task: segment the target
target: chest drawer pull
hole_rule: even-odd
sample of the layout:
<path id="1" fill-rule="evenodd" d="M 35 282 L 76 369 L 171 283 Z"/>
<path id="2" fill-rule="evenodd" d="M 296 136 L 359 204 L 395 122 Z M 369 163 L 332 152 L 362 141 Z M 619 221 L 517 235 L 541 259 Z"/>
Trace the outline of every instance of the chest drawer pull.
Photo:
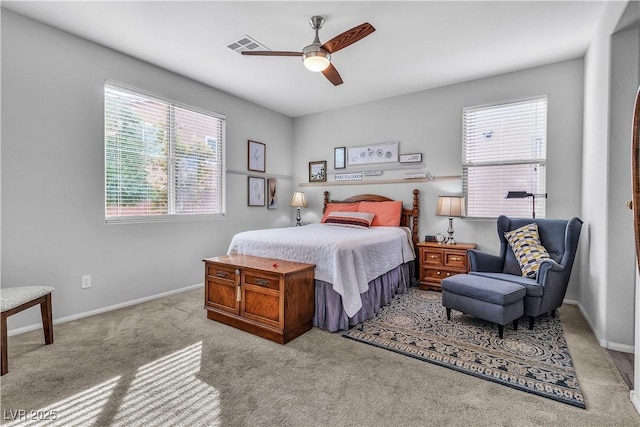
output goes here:
<path id="1" fill-rule="evenodd" d="M 267 286 L 269 284 L 269 280 L 258 278 L 256 278 L 255 281 L 255 283 L 261 286 Z"/>
<path id="2" fill-rule="evenodd" d="M 222 278 L 226 278 L 228 277 L 228 273 L 224 271 L 218 271 L 216 274 L 216 276 Z"/>

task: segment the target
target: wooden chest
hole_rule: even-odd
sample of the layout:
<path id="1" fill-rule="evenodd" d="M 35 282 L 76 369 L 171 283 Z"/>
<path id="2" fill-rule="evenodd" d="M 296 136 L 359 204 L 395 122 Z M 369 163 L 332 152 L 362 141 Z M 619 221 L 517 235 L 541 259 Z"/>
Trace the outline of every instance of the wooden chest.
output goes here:
<path id="1" fill-rule="evenodd" d="M 204 259 L 205 267 L 205 308 L 209 319 L 215 320 L 271 340 L 283 344 L 311 329 L 315 309 L 314 278 L 315 265 L 244 255 L 228 255 Z"/>

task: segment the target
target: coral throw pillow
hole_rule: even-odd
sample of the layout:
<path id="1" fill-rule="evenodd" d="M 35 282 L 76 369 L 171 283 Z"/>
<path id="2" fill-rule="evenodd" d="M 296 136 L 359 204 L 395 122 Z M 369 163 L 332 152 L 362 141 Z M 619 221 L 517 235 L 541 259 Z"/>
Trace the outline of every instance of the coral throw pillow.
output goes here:
<path id="1" fill-rule="evenodd" d="M 358 212 L 362 212 L 373 213 L 375 216 L 371 225 L 374 226 L 399 226 L 402 212 L 402 201 L 362 202 L 359 203 Z"/>

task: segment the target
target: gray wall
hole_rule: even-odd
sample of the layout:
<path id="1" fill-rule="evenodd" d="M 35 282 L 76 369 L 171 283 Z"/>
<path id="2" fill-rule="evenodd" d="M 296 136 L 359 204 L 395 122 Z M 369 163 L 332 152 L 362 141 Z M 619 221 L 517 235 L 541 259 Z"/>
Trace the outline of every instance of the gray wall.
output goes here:
<path id="1" fill-rule="evenodd" d="M 581 247 L 581 281 L 579 296 L 581 310 L 599 342 L 603 346 L 617 350 L 632 352 L 634 343 L 633 330 L 634 307 L 633 300 L 635 273 L 632 215 L 623 203 L 631 198 L 630 181 L 630 133 L 623 128 L 630 128 L 633 104 L 626 101 L 638 90 L 629 84 L 636 78 L 631 76 L 637 72 L 638 48 L 631 33 L 619 36 L 615 42 L 611 36 L 627 6 L 626 2 L 607 2 L 603 16 L 585 57 L 583 176 L 583 199 L 582 210 L 586 226 Z"/>
<path id="2" fill-rule="evenodd" d="M 294 122 L 295 153 L 294 158 L 296 183 L 307 182 L 307 165 L 309 161 L 327 160 L 331 168 L 333 164 L 333 147 L 399 140 L 401 153 L 421 152 L 427 168 L 435 177 L 461 174 L 462 109 L 466 106 L 502 102 L 546 94 L 548 98 L 547 188 L 549 195 L 547 206 L 547 218 L 566 218 L 580 215 L 582 155 L 583 63 L 582 58 L 545 66 L 396 97 L 337 110 L 296 118 Z M 305 220 L 314 221 L 320 216 L 322 192 L 327 189 L 336 200 L 350 195 L 370 192 L 411 201 L 411 190 L 416 186 L 421 192 L 421 210 L 420 229 L 421 235 L 447 231 L 448 219 L 435 215 L 437 196 L 443 194 L 461 194 L 462 184 L 460 179 L 415 183 L 304 187 L 309 199 L 318 202 L 305 211 Z M 495 253 L 498 249 L 495 220 L 454 219 L 455 239 L 460 242 L 476 242 L 481 248 Z M 578 300 L 579 268 L 575 268 L 567 298 Z M 383 172 L 383 178 L 390 174 Z"/>
<path id="3" fill-rule="evenodd" d="M 1 224 L 2 286 L 45 284 L 54 285 L 54 315 L 57 320 L 203 283 L 203 257 L 224 254 L 233 234 L 244 229 L 293 224 L 293 212 L 287 205 L 292 189 L 292 119 L 108 49 L 2 9 L 1 33 L 2 53 L 2 159 L 2 203 Z M 227 219 L 220 220 L 111 225 L 104 224 L 104 183 L 103 88 L 105 79 L 119 81 L 189 105 L 226 114 L 227 169 L 246 172 L 248 138 L 267 143 L 267 174 L 279 174 L 290 179 L 280 179 L 281 205 L 276 211 L 247 206 L 247 177 L 241 173 L 228 173 L 227 178 Z M 9 318 L 9 330 L 38 323 L 38 310 L 29 310 Z M 92 289 L 81 289 L 81 275 L 92 275 Z"/>
<path id="4" fill-rule="evenodd" d="M 624 205 L 632 198 L 631 161 L 632 122 L 635 99 L 640 83 L 640 29 L 634 28 L 615 33 L 611 40 L 610 126 L 609 137 L 609 145 L 610 171 L 607 191 L 609 199 L 608 235 L 612 237 L 608 243 L 610 248 L 607 268 L 608 272 L 606 312 L 613 314 L 609 316 L 606 329 L 607 342 L 633 344 L 633 329 L 628 326 L 634 314 L 635 278 L 635 242 L 633 230 L 633 212 Z"/>

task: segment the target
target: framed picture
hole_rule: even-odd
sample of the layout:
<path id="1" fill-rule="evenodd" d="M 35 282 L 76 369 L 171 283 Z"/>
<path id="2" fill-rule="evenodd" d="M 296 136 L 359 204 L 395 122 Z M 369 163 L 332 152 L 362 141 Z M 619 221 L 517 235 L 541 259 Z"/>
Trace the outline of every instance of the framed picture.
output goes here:
<path id="1" fill-rule="evenodd" d="M 277 178 L 269 178 L 267 181 L 267 209 L 277 209 L 278 204 L 277 193 Z"/>
<path id="2" fill-rule="evenodd" d="M 346 147 L 337 147 L 335 148 L 334 149 L 334 169 L 341 169 L 346 168 L 346 161 L 345 157 L 346 153 Z"/>
<path id="3" fill-rule="evenodd" d="M 266 168 L 266 146 L 264 143 L 248 140 L 248 170 L 252 171 L 265 172 Z"/>
<path id="4" fill-rule="evenodd" d="M 406 154 L 400 155 L 399 160 L 400 163 L 407 163 L 422 162 L 422 153 L 417 153 L 413 154 Z"/>
<path id="5" fill-rule="evenodd" d="M 326 161 L 315 161 L 313 162 L 309 162 L 309 182 L 322 182 L 326 181 Z"/>
<path id="6" fill-rule="evenodd" d="M 249 176 L 248 179 L 248 206 L 265 206 L 265 178 Z"/>
<path id="7" fill-rule="evenodd" d="M 398 162 L 398 150 L 399 144 L 396 140 L 391 142 L 350 147 L 347 147 L 347 165 L 363 165 L 377 163 L 385 163 Z"/>

